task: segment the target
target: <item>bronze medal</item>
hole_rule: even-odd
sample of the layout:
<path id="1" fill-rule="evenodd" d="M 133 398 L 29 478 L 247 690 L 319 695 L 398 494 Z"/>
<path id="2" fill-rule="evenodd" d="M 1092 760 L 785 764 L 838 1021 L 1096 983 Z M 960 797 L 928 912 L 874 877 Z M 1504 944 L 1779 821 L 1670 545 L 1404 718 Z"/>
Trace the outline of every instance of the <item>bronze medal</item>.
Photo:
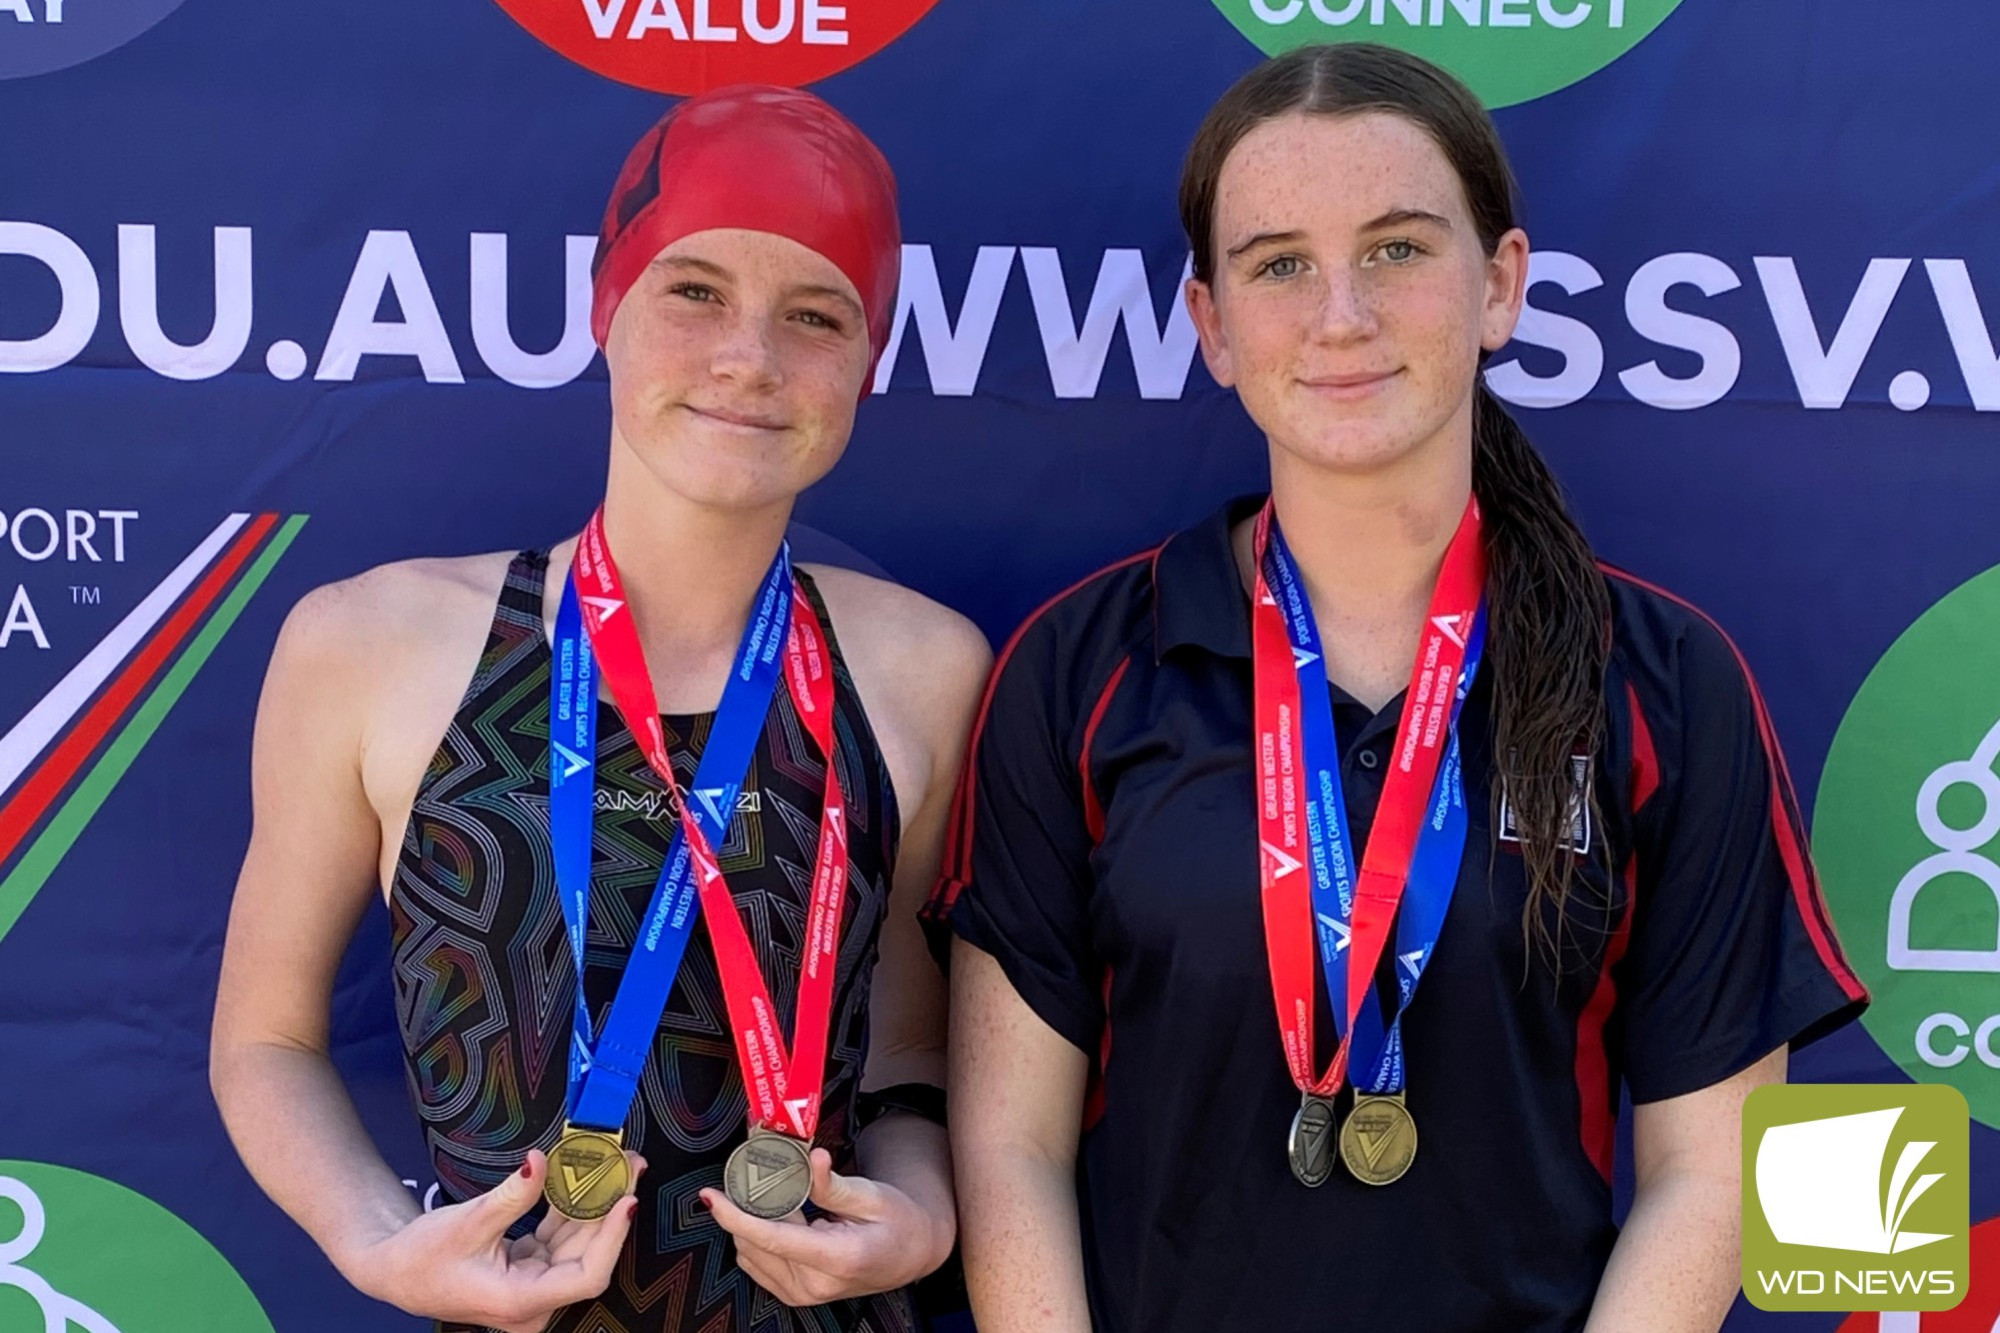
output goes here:
<path id="1" fill-rule="evenodd" d="M 1316 1188 L 1325 1183 L 1332 1173 L 1335 1155 L 1337 1117 L 1332 1100 L 1307 1093 L 1292 1121 L 1288 1138 L 1288 1157 L 1292 1173 L 1305 1187 Z"/>
<path id="2" fill-rule="evenodd" d="M 769 1221 L 783 1218 L 798 1210 L 808 1200 L 812 1185 L 809 1142 L 763 1128 L 752 1128 L 748 1138 L 731 1153 L 725 1165 L 724 1188 L 730 1200 L 749 1214 Z"/>
<path id="3" fill-rule="evenodd" d="M 1378 1186 L 1394 1183 L 1408 1171 L 1417 1150 L 1417 1131 L 1403 1092 L 1391 1094 L 1357 1094 L 1356 1101 L 1340 1131 L 1340 1156 L 1350 1172 L 1363 1183 Z"/>
<path id="4" fill-rule="evenodd" d="M 557 1144 L 548 1152 L 548 1171 L 544 1194 L 552 1208 L 564 1216 L 581 1222 L 605 1217 L 631 1189 L 631 1171 L 622 1147 L 622 1132 L 583 1129 L 566 1123 Z"/>

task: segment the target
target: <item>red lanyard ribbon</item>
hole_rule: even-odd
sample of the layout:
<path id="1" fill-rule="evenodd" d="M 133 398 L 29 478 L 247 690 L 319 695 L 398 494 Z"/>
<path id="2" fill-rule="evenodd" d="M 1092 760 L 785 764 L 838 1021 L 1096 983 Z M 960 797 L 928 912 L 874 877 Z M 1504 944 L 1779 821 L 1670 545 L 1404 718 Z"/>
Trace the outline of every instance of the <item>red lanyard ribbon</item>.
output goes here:
<path id="1" fill-rule="evenodd" d="M 579 539 L 572 567 L 592 648 L 618 708 L 639 740 L 646 759 L 665 785 L 693 864 L 703 916 L 708 925 L 731 1026 L 756 1125 L 810 1141 L 816 1131 L 824 1079 L 834 983 L 849 860 L 845 808 L 835 764 L 834 689 L 832 663 L 818 616 L 796 581 L 783 672 L 795 710 L 825 758 L 826 776 L 790 1054 L 779 1032 L 778 1012 L 712 846 L 688 807 L 672 767 L 643 650 L 605 539 L 600 509 Z"/>
<path id="2" fill-rule="evenodd" d="M 1256 524 L 1252 610 L 1261 898 L 1273 992 L 1287 1064 L 1300 1091 L 1327 1098 L 1337 1093 L 1345 1079 L 1351 1038 L 1401 901 L 1439 765 L 1449 739 L 1453 699 L 1486 577 L 1481 518 L 1476 499 L 1469 502 L 1444 558 L 1428 609 L 1400 718 L 1396 754 L 1389 768 L 1359 874 L 1348 938 L 1347 995 L 1331 999 L 1345 1008 L 1342 1039 L 1325 1074 L 1315 1080 L 1315 929 L 1309 861 L 1318 851 L 1310 832 L 1300 680 L 1290 635 L 1263 570 L 1273 511 L 1268 501 Z"/>

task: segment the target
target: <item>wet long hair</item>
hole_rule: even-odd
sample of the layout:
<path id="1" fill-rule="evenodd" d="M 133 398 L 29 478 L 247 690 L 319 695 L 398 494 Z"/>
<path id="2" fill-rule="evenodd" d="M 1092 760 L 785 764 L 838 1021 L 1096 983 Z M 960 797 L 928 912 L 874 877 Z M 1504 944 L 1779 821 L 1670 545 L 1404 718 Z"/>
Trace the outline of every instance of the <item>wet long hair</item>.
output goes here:
<path id="1" fill-rule="evenodd" d="M 1572 895 L 1583 881 L 1571 842 L 1577 790 L 1572 755 L 1597 756 L 1605 730 L 1604 694 L 1610 618 L 1607 584 L 1546 462 L 1479 377 L 1474 377 L 1473 488 L 1482 506 L 1488 566 L 1488 651 L 1495 703 L 1495 759 L 1503 781 L 1494 784 L 1494 829 L 1501 827 L 1498 804 L 1505 793 L 1520 842 L 1530 889 L 1522 920 L 1524 939 L 1545 947 L 1558 966 Z M 1461 182 L 1482 247 L 1489 257 L 1516 223 L 1514 179 L 1496 128 L 1476 97 L 1453 76 L 1420 58 L 1372 44 L 1306 46 L 1264 63 L 1236 82 L 1206 115 L 1187 155 L 1178 199 L 1197 278 L 1211 284 L 1215 274 L 1214 220 L 1222 165 L 1238 142 L 1260 124 L 1294 112 L 1337 117 L 1375 111 L 1401 116 L 1425 131 L 1443 152 Z M 1584 784 L 1590 827 L 1601 828 L 1592 783 Z"/>

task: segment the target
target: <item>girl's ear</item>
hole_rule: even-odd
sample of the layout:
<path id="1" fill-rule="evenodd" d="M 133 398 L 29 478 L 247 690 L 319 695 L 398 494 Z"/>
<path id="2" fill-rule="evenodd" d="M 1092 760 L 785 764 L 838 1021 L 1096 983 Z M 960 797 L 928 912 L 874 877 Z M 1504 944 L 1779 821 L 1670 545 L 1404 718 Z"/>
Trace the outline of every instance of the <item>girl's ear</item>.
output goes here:
<path id="1" fill-rule="evenodd" d="M 1528 237 L 1521 228 L 1514 228 L 1501 237 L 1488 263 L 1485 299 L 1481 323 L 1481 346 L 1489 352 L 1498 350 L 1511 339 L 1523 308 L 1529 268 L 1530 251 Z"/>
<path id="2" fill-rule="evenodd" d="M 1184 287 L 1184 298 L 1199 339 L 1204 361 L 1211 375 L 1220 386 L 1234 387 L 1233 362 L 1211 284 L 1190 276 Z"/>

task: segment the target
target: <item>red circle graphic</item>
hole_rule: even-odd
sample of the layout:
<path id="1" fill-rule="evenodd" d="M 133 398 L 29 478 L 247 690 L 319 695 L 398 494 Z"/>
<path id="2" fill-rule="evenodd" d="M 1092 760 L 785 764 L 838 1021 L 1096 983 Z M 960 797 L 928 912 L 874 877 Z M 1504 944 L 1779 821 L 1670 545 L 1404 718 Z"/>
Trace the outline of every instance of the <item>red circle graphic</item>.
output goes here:
<path id="1" fill-rule="evenodd" d="M 496 0 L 513 19 L 543 43 L 573 61 L 608 78 L 654 91 L 685 95 L 746 81 L 800 87 L 854 66 L 891 44 L 936 4 L 938 0 Z"/>

